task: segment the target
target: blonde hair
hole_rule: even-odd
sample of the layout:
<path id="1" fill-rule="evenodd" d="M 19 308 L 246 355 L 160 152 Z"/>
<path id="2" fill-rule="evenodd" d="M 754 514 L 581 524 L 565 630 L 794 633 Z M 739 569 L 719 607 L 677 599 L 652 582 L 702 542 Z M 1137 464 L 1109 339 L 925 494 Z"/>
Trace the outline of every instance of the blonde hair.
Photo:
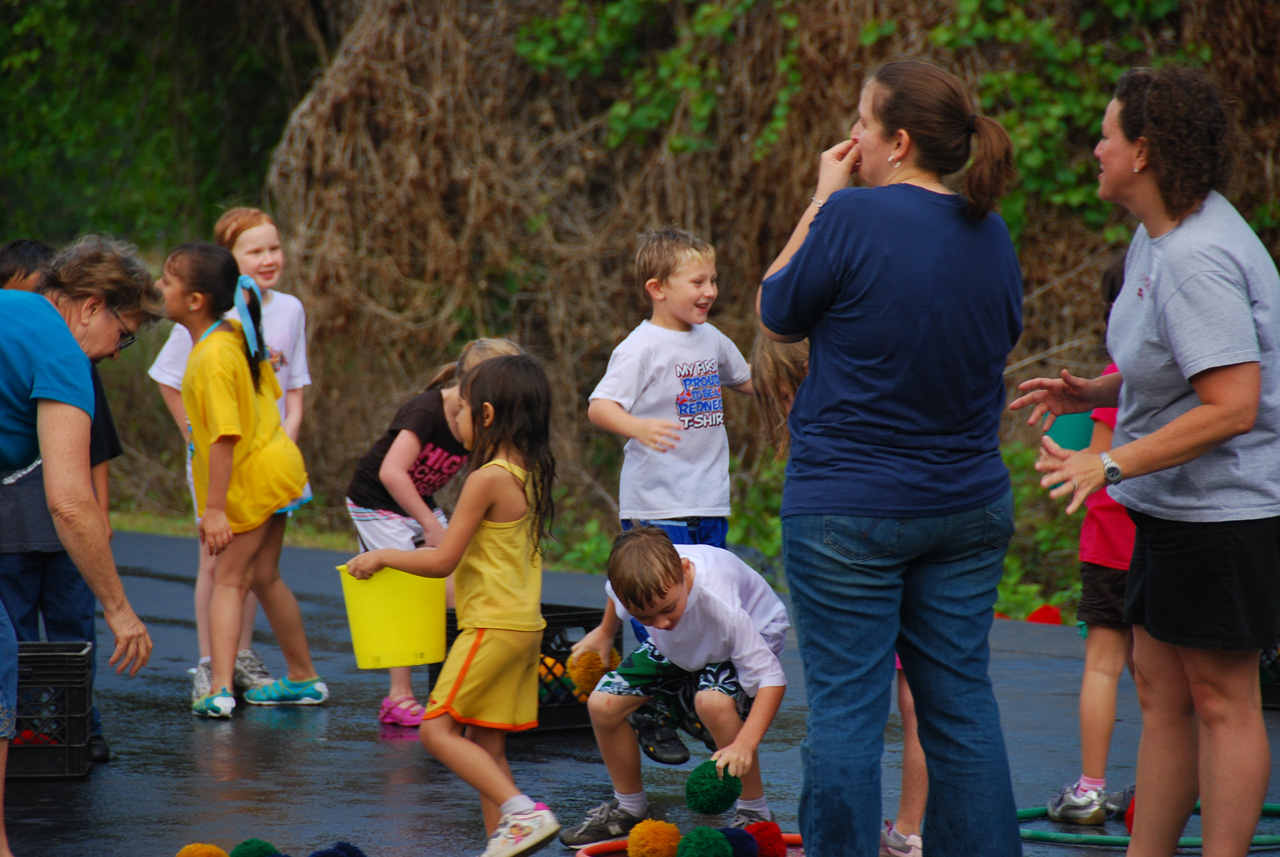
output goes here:
<path id="1" fill-rule="evenodd" d="M 711 261 L 715 261 L 715 250 L 709 243 L 674 225 L 665 228 L 644 233 L 635 259 L 635 271 L 636 281 L 642 293 L 648 299 L 644 284 L 652 278 L 664 284 L 674 275 L 682 263 L 692 256 L 698 256 Z"/>
<path id="2" fill-rule="evenodd" d="M 513 341 L 503 338 L 478 338 L 467 343 L 461 348 L 457 360 L 438 367 L 427 385 L 426 389 L 434 389 L 456 383 L 461 376 L 481 362 L 495 357 L 525 354 L 524 350 Z"/>
<path id="3" fill-rule="evenodd" d="M 153 278 L 139 257 L 137 247 L 130 243 L 105 236 L 90 234 L 83 236 L 56 254 L 44 272 L 35 290 L 59 303 L 63 300 L 82 301 L 94 297 L 102 299 L 107 307 L 120 315 L 141 315 L 144 324 L 156 321 L 163 316 L 163 300 Z"/>
<path id="4" fill-rule="evenodd" d="M 756 401 L 763 425 L 763 432 L 768 442 L 775 447 L 777 458 L 785 458 L 789 450 L 788 409 L 782 402 L 787 393 L 793 398 L 808 370 L 809 344 L 807 339 L 792 343 L 778 342 L 758 333 L 750 357 L 752 380 Z"/>
<path id="5" fill-rule="evenodd" d="M 266 224 L 278 227 L 274 219 L 268 214 L 258 208 L 248 207 L 238 207 L 227 210 L 219 219 L 214 228 L 214 240 L 219 246 L 232 251 L 241 234 L 250 229 Z"/>
<path id="6" fill-rule="evenodd" d="M 666 532 L 654 526 L 637 526 L 616 536 L 607 567 L 608 579 L 617 597 L 628 607 L 648 608 L 665 596 L 672 587 L 684 581 L 683 562 Z"/>

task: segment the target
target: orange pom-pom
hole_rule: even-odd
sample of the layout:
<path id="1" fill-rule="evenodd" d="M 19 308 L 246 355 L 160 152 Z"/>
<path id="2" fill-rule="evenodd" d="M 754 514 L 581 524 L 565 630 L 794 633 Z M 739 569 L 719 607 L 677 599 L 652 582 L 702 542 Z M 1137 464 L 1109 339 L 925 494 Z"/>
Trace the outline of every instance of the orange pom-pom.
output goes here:
<path id="1" fill-rule="evenodd" d="M 228 857 L 228 853 L 216 845 L 201 843 L 193 843 L 185 846 L 177 853 L 176 857 Z"/>
<path id="2" fill-rule="evenodd" d="M 627 857 L 676 857 L 681 835 L 676 825 L 660 820 L 647 819 L 636 824 L 630 832 L 627 844 Z"/>
<path id="3" fill-rule="evenodd" d="M 616 649 L 610 649 L 610 665 L 606 668 L 598 654 L 593 651 L 585 650 L 570 658 L 567 667 L 568 676 L 577 687 L 579 701 L 586 701 L 588 696 L 605 673 L 616 668 L 622 659 Z"/>

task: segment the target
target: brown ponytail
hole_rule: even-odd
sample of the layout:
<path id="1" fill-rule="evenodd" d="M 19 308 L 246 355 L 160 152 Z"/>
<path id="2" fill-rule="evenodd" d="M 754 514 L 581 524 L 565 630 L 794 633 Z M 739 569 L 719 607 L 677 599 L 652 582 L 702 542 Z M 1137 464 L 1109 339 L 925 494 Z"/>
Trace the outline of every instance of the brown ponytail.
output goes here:
<path id="1" fill-rule="evenodd" d="M 1016 178 L 1011 140 L 1003 127 L 996 121 L 987 117 L 980 116 L 975 119 L 976 152 L 964 180 L 964 192 L 969 201 L 968 215 L 975 220 L 981 220 L 998 208 L 998 201 L 1005 191 L 1007 185 Z"/>
<path id="2" fill-rule="evenodd" d="M 973 161 L 964 183 L 964 192 L 969 201 L 968 215 L 975 220 L 981 220 L 995 210 L 1006 186 L 1015 176 L 1010 138 L 1001 125 L 989 118 L 975 115 L 969 94 L 956 76 L 933 64 L 921 61 L 900 61 L 886 64 L 876 71 L 869 81 L 876 84 L 874 112 L 887 137 L 899 130 L 906 130 L 916 150 L 919 166 L 942 177 L 959 172 L 973 155 Z M 977 152 L 972 151 L 975 136 Z"/>

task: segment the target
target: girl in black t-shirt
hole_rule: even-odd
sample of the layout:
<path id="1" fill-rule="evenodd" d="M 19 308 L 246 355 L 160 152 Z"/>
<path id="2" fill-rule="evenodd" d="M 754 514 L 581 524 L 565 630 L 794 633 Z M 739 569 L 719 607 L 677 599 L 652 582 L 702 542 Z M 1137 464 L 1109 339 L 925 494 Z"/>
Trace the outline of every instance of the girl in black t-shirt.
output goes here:
<path id="1" fill-rule="evenodd" d="M 362 551 L 387 548 L 405 550 L 439 545 L 448 519 L 432 496 L 466 465 L 467 452 L 458 434 L 457 415 L 460 407 L 456 384 L 458 378 L 477 364 L 492 357 L 523 353 L 519 346 L 505 339 L 476 339 L 464 346 L 456 363 L 447 364 L 438 371 L 424 390 L 399 407 L 388 429 L 359 461 L 347 492 L 346 506 L 357 530 Z M 423 709 L 412 692 L 410 666 L 390 667 L 390 689 L 379 711 L 380 723 L 414 727 L 422 722 Z M 447 579 L 447 599 L 452 604 L 452 578 Z"/>

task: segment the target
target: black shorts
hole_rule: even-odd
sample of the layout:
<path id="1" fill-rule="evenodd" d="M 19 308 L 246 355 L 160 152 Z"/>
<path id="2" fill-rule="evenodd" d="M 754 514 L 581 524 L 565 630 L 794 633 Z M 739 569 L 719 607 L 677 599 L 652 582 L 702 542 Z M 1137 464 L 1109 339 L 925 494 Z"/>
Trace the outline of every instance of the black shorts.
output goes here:
<path id="1" fill-rule="evenodd" d="M 1077 619 L 1089 625 L 1127 629 L 1131 626 L 1124 619 L 1125 595 L 1128 570 L 1115 569 L 1093 563 L 1081 561 L 1082 594 L 1077 611 Z"/>
<path id="2" fill-rule="evenodd" d="M 1280 518 L 1214 522 L 1169 521 L 1129 510 L 1137 528 L 1133 558 L 1126 585 L 1125 621 L 1143 627 L 1155 640 L 1175 645 L 1214 650 L 1250 650 L 1274 645 L 1280 632 Z"/>

